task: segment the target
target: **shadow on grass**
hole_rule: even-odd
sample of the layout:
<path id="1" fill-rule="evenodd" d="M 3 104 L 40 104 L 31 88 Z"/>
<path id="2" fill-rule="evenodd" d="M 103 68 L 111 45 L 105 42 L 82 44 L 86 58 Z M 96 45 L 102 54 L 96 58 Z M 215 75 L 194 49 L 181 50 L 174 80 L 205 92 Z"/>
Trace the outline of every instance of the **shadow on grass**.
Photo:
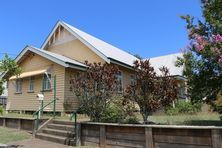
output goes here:
<path id="1" fill-rule="evenodd" d="M 222 121 L 208 120 L 187 120 L 189 121 L 185 121 L 184 124 L 188 125 L 192 125 L 205 126 L 222 126 Z"/>

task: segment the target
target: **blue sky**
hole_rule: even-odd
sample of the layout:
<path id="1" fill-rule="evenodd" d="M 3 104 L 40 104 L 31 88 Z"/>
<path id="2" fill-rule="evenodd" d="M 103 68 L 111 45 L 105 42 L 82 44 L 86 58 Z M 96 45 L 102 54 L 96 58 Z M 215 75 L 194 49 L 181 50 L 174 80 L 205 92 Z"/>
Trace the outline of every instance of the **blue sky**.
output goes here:
<path id="1" fill-rule="evenodd" d="M 2 57 L 2 53 L 9 53 L 13 58 L 27 45 L 33 45 L 37 47 L 40 47 L 55 24 L 58 20 L 62 20 L 80 29 L 113 45 L 133 54 L 138 54 L 145 58 L 153 57 L 173 53 L 179 52 L 181 48 L 185 47 L 188 43 L 187 36 L 187 32 L 185 28 L 185 22 L 180 19 L 180 15 L 191 14 L 199 18 L 201 18 L 200 0 L 92 0 L 31 0 L 0 0 L 0 58 Z"/>

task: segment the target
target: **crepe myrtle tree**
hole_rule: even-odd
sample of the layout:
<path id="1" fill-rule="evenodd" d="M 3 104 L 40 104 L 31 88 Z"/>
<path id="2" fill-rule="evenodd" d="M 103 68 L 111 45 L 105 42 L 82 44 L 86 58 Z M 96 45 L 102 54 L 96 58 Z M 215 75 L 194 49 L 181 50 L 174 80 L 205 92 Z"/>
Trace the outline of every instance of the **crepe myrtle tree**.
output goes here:
<path id="1" fill-rule="evenodd" d="M 177 66 L 185 65 L 184 74 L 187 78 L 188 90 L 188 94 L 192 101 L 203 101 L 213 105 L 218 112 L 222 115 L 222 96 L 221 98 L 222 90 L 222 29 L 222 0 L 201 0 L 202 11 L 202 15 L 204 19 L 200 20 L 192 16 L 188 15 L 182 16 L 182 17 L 187 23 L 186 27 L 188 31 L 188 37 L 191 43 L 184 49 L 185 51 L 183 58 L 179 58 L 177 62 Z"/>
<path id="2" fill-rule="evenodd" d="M 7 77 L 2 77 L 3 74 L 6 74 L 7 76 L 18 75 L 21 73 L 21 69 L 13 59 L 11 58 L 6 54 L 2 60 L 0 60 L 0 95 L 2 94 L 5 88 L 3 86 L 4 82 L 5 84 L 6 78 Z"/>
<path id="3" fill-rule="evenodd" d="M 117 72 L 118 74 L 118 68 L 115 66 L 107 64 L 95 63 L 88 63 L 86 60 L 85 64 L 87 65 L 86 71 L 80 72 L 75 75 L 70 81 L 71 85 L 71 89 L 78 98 L 80 103 L 80 109 L 86 114 L 90 117 L 91 121 L 100 122 L 101 118 L 105 111 L 107 107 L 116 93 L 117 89 L 117 85 L 118 83 L 116 77 Z"/>
<path id="4" fill-rule="evenodd" d="M 142 115 L 144 123 L 148 123 L 148 116 L 150 115 L 159 108 L 162 107 L 169 106 L 172 102 L 173 100 L 177 99 L 178 95 L 177 97 L 178 91 L 176 81 L 171 76 L 170 78 L 169 70 L 165 67 L 160 68 L 159 70 L 161 71 L 161 75 L 157 75 L 154 69 L 155 68 L 150 65 L 149 59 L 144 61 L 140 60 L 141 61 L 135 61 L 134 64 L 135 75 L 134 76 L 134 83 L 130 84 L 126 89 L 124 94 L 125 102 L 129 102 L 131 101 L 136 102 L 139 106 L 141 115 Z"/>

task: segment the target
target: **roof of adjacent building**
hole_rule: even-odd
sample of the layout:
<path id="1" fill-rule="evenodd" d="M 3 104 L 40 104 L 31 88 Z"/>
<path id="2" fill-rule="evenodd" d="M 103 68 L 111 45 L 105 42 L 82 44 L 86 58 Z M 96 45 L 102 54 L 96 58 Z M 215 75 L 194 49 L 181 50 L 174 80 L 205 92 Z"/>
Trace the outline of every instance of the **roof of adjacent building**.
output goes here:
<path id="1" fill-rule="evenodd" d="M 138 58 L 124 51 L 99 39 L 76 28 L 62 21 L 59 21 L 55 26 L 54 28 L 43 44 L 42 47 L 43 50 L 51 37 L 56 30 L 59 25 L 63 26 L 66 29 L 73 35 L 77 38 L 87 46 L 99 56 L 107 62 L 109 63 L 113 60 L 127 65 L 129 66 L 133 66 L 133 62 L 136 60 L 138 60 Z"/>
<path id="2" fill-rule="evenodd" d="M 159 70 L 160 67 L 164 66 L 168 68 L 170 72 L 170 75 L 175 76 L 177 75 L 182 76 L 183 74 L 183 67 L 177 67 L 176 68 L 175 63 L 177 59 L 177 57 L 182 57 L 183 55 L 183 53 L 174 53 L 176 54 L 172 54 L 156 57 L 150 58 L 150 62 L 152 66 L 153 66 L 157 73 L 157 74 L 161 74 L 161 72 Z"/>

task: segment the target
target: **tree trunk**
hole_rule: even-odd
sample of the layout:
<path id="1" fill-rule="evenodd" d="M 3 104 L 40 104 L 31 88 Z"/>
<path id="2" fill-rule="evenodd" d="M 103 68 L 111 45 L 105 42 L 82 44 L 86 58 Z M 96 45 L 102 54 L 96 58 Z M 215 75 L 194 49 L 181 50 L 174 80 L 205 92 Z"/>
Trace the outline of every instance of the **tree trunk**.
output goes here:
<path id="1" fill-rule="evenodd" d="M 143 118 L 143 123 L 146 124 L 148 123 L 148 116 L 149 114 L 147 112 L 143 113 L 145 112 L 141 112 L 141 114 Z"/>

